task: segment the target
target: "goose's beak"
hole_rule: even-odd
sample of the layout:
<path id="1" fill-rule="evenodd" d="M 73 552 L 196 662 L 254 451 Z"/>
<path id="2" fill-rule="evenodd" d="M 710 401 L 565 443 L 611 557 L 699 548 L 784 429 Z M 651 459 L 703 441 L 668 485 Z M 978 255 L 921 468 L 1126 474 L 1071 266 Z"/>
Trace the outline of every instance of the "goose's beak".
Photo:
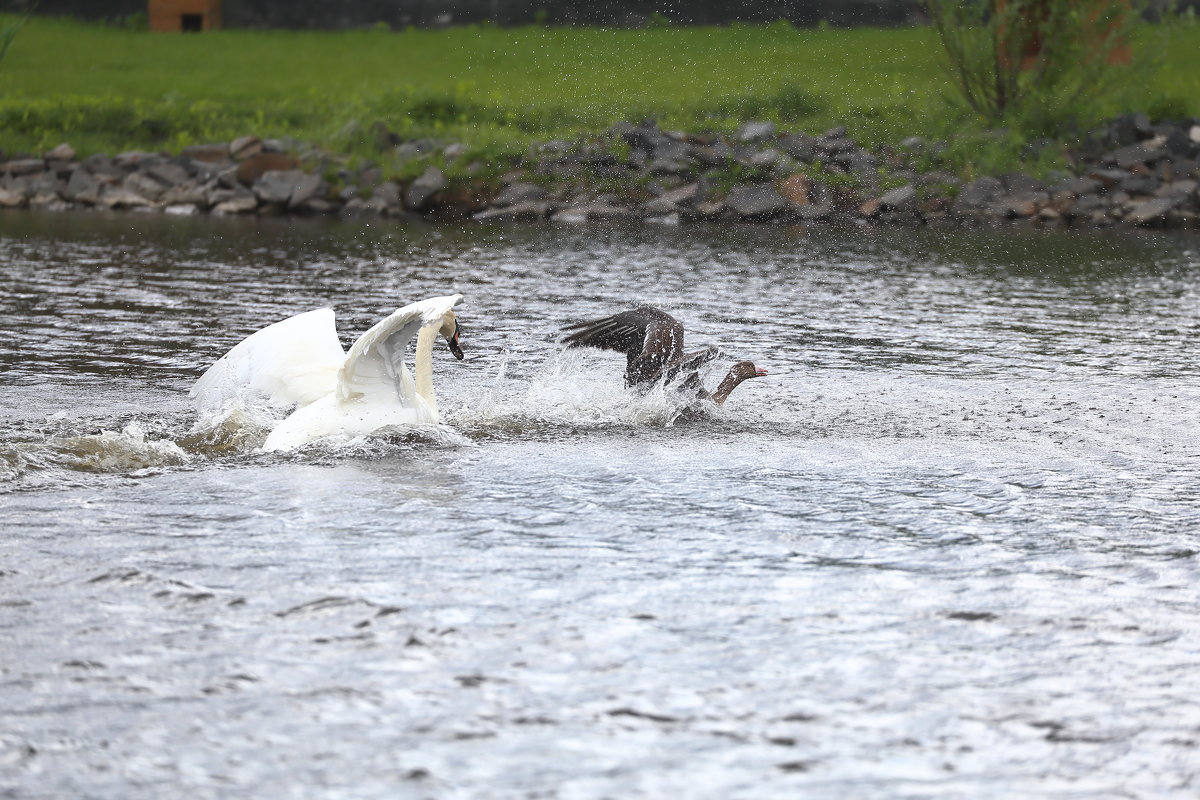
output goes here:
<path id="1" fill-rule="evenodd" d="M 765 377 L 768 373 L 766 369 L 755 367 L 755 377 Z"/>
<path id="2" fill-rule="evenodd" d="M 459 338 L 460 328 L 456 319 L 455 322 L 455 328 L 453 333 L 447 340 L 448 347 L 452 354 L 459 360 L 464 360 L 464 354 L 459 343 Z"/>

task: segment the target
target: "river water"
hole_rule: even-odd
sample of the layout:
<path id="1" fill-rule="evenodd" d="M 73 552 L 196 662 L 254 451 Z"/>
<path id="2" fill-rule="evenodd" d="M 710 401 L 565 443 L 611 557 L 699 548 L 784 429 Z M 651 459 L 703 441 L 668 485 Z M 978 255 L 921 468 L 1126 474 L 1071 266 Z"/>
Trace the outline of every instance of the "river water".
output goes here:
<path id="1" fill-rule="evenodd" d="M 0 796 L 26 798 L 644 798 L 1191 797 L 1200 791 L 1200 238 L 1151 234 L 947 233 L 908 230 L 810 231 L 780 227 L 470 228 L 30 213 L 0 215 Z M 209 363 L 254 329 L 315 306 L 335 307 L 344 344 L 399 304 L 460 291 L 465 362 L 435 350 L 435 381 L 446 423 L 439 429 L 320 443 L 284 456 L 256 450 L 272 422 L 258 411 L 215 429 L 198 426 L 186 390 Z M 697 412 L 663 391 L 637 397 L 621 387 L 622 358 L 610 353 L 559 352 L 559 327 L 642 303 L 661 305 L 685 322 L 689 344 L 713 343 L 770 371 L 738 388 L 725 407 Z"/>

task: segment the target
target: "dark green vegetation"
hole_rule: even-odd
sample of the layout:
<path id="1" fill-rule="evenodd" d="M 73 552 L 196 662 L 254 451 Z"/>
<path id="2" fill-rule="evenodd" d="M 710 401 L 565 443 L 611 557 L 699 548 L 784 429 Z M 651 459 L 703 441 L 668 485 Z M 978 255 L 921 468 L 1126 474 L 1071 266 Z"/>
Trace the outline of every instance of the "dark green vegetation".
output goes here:
<path id="1" fill-rule="evenodd" d="M 56 20 L 33 19 L 21 29 L 0 68 L 0 149 L 37 152 L 67 140 L 82 154 L 142 148 L 170 150 L 251 133 L 266 137 L 289 136 L 380 160 L 371 124 L 381 121 L 405 138 L 424 136 L 463 143 L 487 160 L 525 152 L 532 142 L 596 132 L 617 121 L 656 117 L 664 127 L 727 131 L 747 119 L 772 119 L 789 128 L 818 132 L 840 123 L 868 146 L 893 145 L 911 134 L 952 141 L 946 159 L 967 175 L 1014 168 L 1020 163 L 1027 132 L 989 133 L 986 120 L 946 102 L 953 89 L 942 64 L 942 51 L 933 29 L 798 29 L 789 25 L 624 29 L 471 26 L 440 31 L 357 31 L 347 32 L 229 31 L 193 36 L 165 35 Z M 1161 44 L 1162 66 L 1130 86 L 1109 92 L 1077 114 L 1083 126 L 1110 114 L 1140 109 L 1155 117 L 1200 114 L 1200 26 L 1178 24 L 1141 31 Z M 1021 166 L 1036 173 L 1060 158 L 1052 147 Z"/>

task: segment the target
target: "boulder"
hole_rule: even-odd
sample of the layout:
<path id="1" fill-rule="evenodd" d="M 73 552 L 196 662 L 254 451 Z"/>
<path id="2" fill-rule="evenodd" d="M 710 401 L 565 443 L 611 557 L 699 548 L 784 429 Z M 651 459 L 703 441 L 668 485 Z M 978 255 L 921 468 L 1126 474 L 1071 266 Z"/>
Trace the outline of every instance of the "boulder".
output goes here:
<path id="1" fill-rule="evenodd" d="M 769 121 L 751 121 L 741 125 L 734 134 L 734 138 L 738 141 L 744 143 L 757 142 L 765 140 L 774 136 L 776 128 L 774 123 Z"/>
<path id="2" fill-rule="evenodd" d="M 62 143 L 46 153 L 44 157 L 48 160 L 68 161 L 73 161 L 76 156 L 76 152 L 68 143 Z"/>
<path id="3" fill-rule="evenodd" d="M 1012 195 L 1024 195 L 1045 192 L 1047 188 L 1044 183 L 1028 175 L 1021 173 L 1010 173 L 1001 177 L 1006 192 Z"/>
<path id="4" fill-rule="evenodd" d="M 252 186 L 252 190 L 263 203 L 287 204 L 296 188 L 306 176 L 304 172 L 297 170 L 272 170 L 264 173 Z"/>
<path id="5" fill-rule="evenodd" d="M 1126 146 L 1113 151 L 1102 157 L 1103 163 L 1127 169 L 1139 163 L 1152 164 L 1168 156 L 1166 147 L 1143 142 Z"/>
<path id="6" fill-rule="evenodd" d="M 122 186 L 106 186 L 100 196 L 98 204 L 110 209 L 124 208 L 129 209 L 152 206 L 153 202 L 140 194 Z"/>
<path id="7" fill-rule="evenodd" d="M 16 208 L 24 206 L 27 202 L 27 198 L 25 193 L 17 189 L 11 188 L 0 187 L 0 208 Z"/>
<path id="8" fill-rule="evenodd" d="M 404 204 L 407 209 L 414 211 L 421 212 L 428 209 L 435 194 L 448 186 L 448 182 L 441 170 L 436 167 L 430 166 L 415 180 L 408 187 L 404 193 Z"/>
<path id="9" fill-rule="evenodd" d="M 293 157 L 280 153 L 273 153 L 261 152 L 244 158 L 236 169 L 236 180 L 246 187 L 254 185 L 265 173 L 272 171 L 288 171 L 296 169 L 298 163 Z"/>
<path id="10" fill-rule="evenodd" d="M 199 210 L 197 206 L 193 204 L 174 204 L 164 206 L 163 213 L 174 216 L 184 216 L 195 215 Z"/>
<path id="11" fill-rule="evenodd" d="M 960 213 L 978 210 L 991 203 L 1003 190 L 1003 185 L 1000 180 L 992 177 L 984 177 L 975 180 L 965 185 L 960 192 L 953 205 L 954 213 Z"/>
<path id="12" fill-rule="evenodd" d="M 891 190 L 882 195 L 879 199 L 881 210 L 905 210 L 914 208 L 917 200 L 916 190 L 910 185 L 906 185 Z"/>
<path id="13" fill-rule="evenodd" d="M 508 185 L 491 201 L 491 206 L 499 208 L 527 202 L 541 202 L 548 200 L 548 194 L 543 188 L 535 184 L 522 182 L 516 182 Z"/>
<path id="14" fill-rule="evenodd" d="M 123 189 L 141 196 L 151 203 L 156 202 L 165 190 L 166 186 L 143 172 L 133 172 L 126 177 L 121 185 Z"/>
<path id="15" fill-rule="evenodd" d="M 188 181 L 191 177 L 191 173 L 178 163 L 171 161 L 155 164 L 145 169 L 145 173 L 166 186 L 178 184 Z"/>
<path id="16" fill-rule="evenodd" d="M 1129 170 L 1117 169 L 1092 169 L 1087 176 L 1099 182 L 1106 190 L 1111 188 L 1130 175 Z"/>
<path id="17" fill-rule="evenodd" d="M 305 174 L 295 185 L 287 203 L 289 209 L 303 208 L 313 200 L 320 200 L 320 196 L 327 192 L 327 188 L 320 175 L 312 174 Z"/>
<path id="18" fill-rule="evenodd" d="M 159 200 L 164 206 L 193 206 L 208 207 L 208 193 L 204 187 L 192 180 L 166 188 Z"/>
<path id="19" fill-rule="evenodd" d="M 373 187 L 368 201 L 368 205 L 379 206 L 381 210 L 391 207 L 398 207 L 401 203 L 401 186 L 394 181 L 385 181 Z"/>
<path id="20" fill-rule="evenodd" d="M 220 145 L 194 145 L 183 148 L 180 154 L 184 157 L 196 161 L 210 163 L 222 162 L 228 160 L 230 156 L 230 151 L 228 146 Z"/>
<path id="21" fill-rule="evenodd" d="M 212 204 L 212 213 L 220 215 L 226 215 L 243 214 L 253 212 L 258 206 L 258 199 L 254 192 L 240 186 L 232 190 L 222 190 L 229 193 L 228 197 Z M 209 194 L 209 201 L 213 200 L 214 192 Z"/>
<path id="22" fill-rule="evenodd" d="M 516 204 L 501 208 L 491 208 L 474 214 L 472 218 L 481 222 L 534 222 L 545 218 L 550 212 L 551 208 L 549 204 L 544 202 L 530 201 Z"/>
<path id="23" fill-rule="evenodd" d="M 801 133 L 786 136 L 779 140 L 778 145 L 781 150 L 791 157 L 804 163 L 810 163 L 817 159 L 819 152 L 816 138 Z"/>
<path id="24" fill-rule="evenodd" d="M 809 179 L 806 175 L 798 173 L 784 179 L 778 186 L 779 194 L 794 205 L 807 205 L 811 202 L 810 192 L 811 188 Z"/>
<path id="25" fill-rule="evenodd" d="M 1178 203 L 1173 198 L 1157 198 L 1146 201 L 1135 203 L 1125 217 L 1126 221 L 1136 225 L 1149 225 L 1163 222 L 1168 214 Z"/>
<path id="26" fill-rule="evenodd" d="M 240 161 L 257 155 L 263 152 L 263 146 L 261 141 L 258 136 L 248 135 L 233 140 L 230 144 L 228 150 L 229 156 L 236 160 Z"/>
<path id="27" fill-rule="evenodd" d="M 102 191 L 102 185 L 100 181 L 85 169 L 79 168 L 72 172 L 63 193 L 65 198 L 72 201 L 92 205 L 98 202 Z"/>
<path id="28" fill-rule="evenodd" d="M 42 172 L 45 168 L 45 164 L 44 160 L 39 158 L 32 159 L 11 160 L 0 165 L 0 174 L 10 174 L 16 177 L 24 176 Z"/>
<path id="29" fill-rule="evenodd" d="M 1100 190 L 1102 184 L 1096 179 L 1085 177 L 1074 177 L 1058 182 L 1051 187 L 1052 193 L 1065 192 L 1070 192 L 1077 196 L 1094 193 Z"/>
<path id="30" fill-rule="evenodd" d="M 1158 189 L 1161 183 L 1157 177 L 1150 174 L 1144 175 L 1130 175 L 1117 183 L 1119 189 L 1131 195 L 1150 195 L 1155 193 Z"/>
<path id="31" fill-rule="evenodd" d="M 733 187 L 725 201 L 725 206 L 744 220 L 764 220 L 776 218 L 790 209 L 792 205 L 768 184 L 744 184 Z"/>
<path id="32" fill-rule="evenodd" d="M 135 151 L 127 151 L 117 154 L 113 160 L 116 166 L 125 171 L 131 170 L 137 168 L 161 161 L 162 157 L 156 153 L 145 151 Z"/>

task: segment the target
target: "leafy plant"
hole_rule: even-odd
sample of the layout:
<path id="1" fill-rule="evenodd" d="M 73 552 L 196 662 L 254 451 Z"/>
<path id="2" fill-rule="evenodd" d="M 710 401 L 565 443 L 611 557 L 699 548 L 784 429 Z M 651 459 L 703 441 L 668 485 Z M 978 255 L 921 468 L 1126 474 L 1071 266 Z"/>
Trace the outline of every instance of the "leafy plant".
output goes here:
<path id="1" fill-rule="evenodd" d="M 1033 133 L 1058 133 L 1077 121 L 1096 116 L 1096 104 L 1122 82 L 1130 81 L 1144 62 L 1133 63 L 1133 49 L 1145 0 L 925 0 L 925 6 L 945 52 L 946 65 L 958 93 L 958 101 L 991 125 L 1011 123 Z"/>
<path id="2" fill-rule="evenodd" d="M 7 22 L 0 26 L 0 62 L 2 62 L 13 42 L 17 34 L 35 10 L 38 4 L 34 3 L 33 5 L 28 7 L 23 13 L 14 20 Z"/>

